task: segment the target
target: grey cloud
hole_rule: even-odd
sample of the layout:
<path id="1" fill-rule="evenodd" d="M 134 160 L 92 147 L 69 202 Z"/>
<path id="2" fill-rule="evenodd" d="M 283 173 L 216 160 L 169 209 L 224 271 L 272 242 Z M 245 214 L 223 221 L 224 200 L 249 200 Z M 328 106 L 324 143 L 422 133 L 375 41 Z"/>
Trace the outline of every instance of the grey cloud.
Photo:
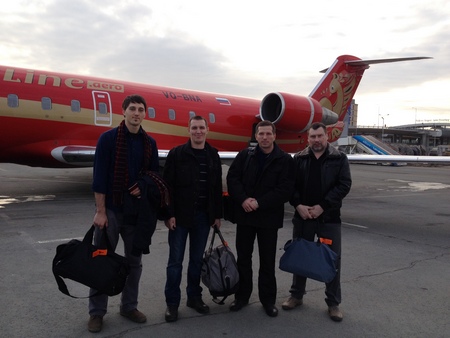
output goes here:
<path id="1" fill-rule="evenodd" d="M 98 6 L 106 6 L 107 2 L 69 1 L 55 1 L 42 13 L 32 18 L 26 18 L 11 25 L 6 26 L 0 23 L 0 39 L 14 45 L 29 46 L 30 52 L 25 56 L 29 64 L 38 64 L 47 69 L 72 73 L 82 72 L 101 77 L 107 77 L 116 79 L 209 91 L 238 94 L 245 90 L 247 95 L 259 96 L 259 91 L 254 82 L 243 77 L 232 77 L 229 70 L 224 66 L 227 62 L 224 56 L 200 44 L 190 42 L 183 33 L 174 31 L 164 38 L 159 38 L 149 34 L 145 35 L 133 30 L 132 25 L 137 24 L 144 28 L 151 23 L 151 10 L 133 4 L 123 3 L 120 11 L 109 15 L 102 11 L 98 10 Z"/>

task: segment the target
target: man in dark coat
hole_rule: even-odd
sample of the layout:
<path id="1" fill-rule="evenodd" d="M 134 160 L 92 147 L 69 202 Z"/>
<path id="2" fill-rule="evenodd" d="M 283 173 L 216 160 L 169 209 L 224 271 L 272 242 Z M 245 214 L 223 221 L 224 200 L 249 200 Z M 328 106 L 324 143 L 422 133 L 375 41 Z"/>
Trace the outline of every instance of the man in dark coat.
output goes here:
<path id="1" fill-rule="evenodd" d="M 316 235 L 320 238 L 322 243 L 328 244 L 333 251 L 337 253 L 338 259 L 336 263 L 337 273 L 335 277 L 330 283 L 326 283 L 325 291 L 329 317 L 334 321 L 341 322 L 343 315 L 339 308 L 341 301 L 340 270 L 341 262 L 341 227 L 340 210 L 344 197 L 349 193 L 352 183 L 349 164 L 347 156 L 329 144 L 325 125 L 321 123 L 313 123 L 308 132 L 308 139 L 309 147 L 294 156 L 296 172 L 295 190 L 290 202 L 296 209 L 293 221 L 293 237 L 313 241 Z M 292 286 L 290 290 L 291 295 L 282 305 L 283 310 L 290 310 L 302 304 L 306 285 L 306 277 L 294 275 Z"/>
<path id="2" fill-rule="evenodd" d="M 280 149 L 275 142 L 276 134 L 275 126 L 270 121 L 261 121 L 256 127 L 255 136 L 258 144 L 255 148 L 242 150 L 236 157 L 229 169 L 227 177 L 228 192 L 236 206 L 236 220 L 237 226 L 236 239 L 237 263 L 240 277 L 239 288 L 230 307 L 230 311 L 238 311 L 248 303 L 253 288 L 252 257 L 255 237 L 258 241 L 260 264 L 258 282 L 259 298 L 267 314 L 272 317 L 277 316 L 278 310 L 275 305 L 277 289 L 275 274 L 275 264 L 278 229 L 283 226 L 284 210 L 284 205 L 289 199 L 293 191 L 294 177 L 294 167 L 292 157 Z"/>
<path id="3" fill-rule="evenodd" d="M 166 160 L 163 177 L 172 190 L 172 203 L 165 223 L 169 230 L 169 242 L 170 250 L 167 268 L 167 278 L 165 288 L 166 307 L 165 318 L 166 322 L 175 322 L 178 318 L 178 309 L 181 298 L 180 285 L 181 281 L 184 255 L 188 236 L 189 236 L 189 263 L 187 271 L 187 306 L 193 308 L 198 312 L 204 314 L 209 312 L 209 307 L 202 301 L 202 289 L 200 283 L 203 255 L 211 226 L 220 227 L 222 215 L 222 169 L 218 151 L 206 142 L 206 136 L 209 130 L 207 122 L 202 116 L 195 116 L 190 119 L 188 129 L 190 137 L 187 143 L 176 147 L 170 151 Z"/>

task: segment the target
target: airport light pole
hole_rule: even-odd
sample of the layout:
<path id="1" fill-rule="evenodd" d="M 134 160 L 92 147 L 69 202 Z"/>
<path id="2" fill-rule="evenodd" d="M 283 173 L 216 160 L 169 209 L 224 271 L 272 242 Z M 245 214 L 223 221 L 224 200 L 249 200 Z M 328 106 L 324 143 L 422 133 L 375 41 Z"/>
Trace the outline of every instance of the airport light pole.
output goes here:
<path id="1" fill-rule="evenodd" d="M 415 110 L 415 120 L 414 124 L 417 124 L 417 108 L 415 107 L 413 107 L 411 108 Z"/>
<path id="2" fill-rule="evenodd" d="M 379 116 L 381 117 L 382 121 L 382 128 L 381 141 L 384 142 L 384 135 L 385 121 L 385 117 L 380 115 Z M 389 116 L 389 114 L 385 115 L 388 116 Z"/>

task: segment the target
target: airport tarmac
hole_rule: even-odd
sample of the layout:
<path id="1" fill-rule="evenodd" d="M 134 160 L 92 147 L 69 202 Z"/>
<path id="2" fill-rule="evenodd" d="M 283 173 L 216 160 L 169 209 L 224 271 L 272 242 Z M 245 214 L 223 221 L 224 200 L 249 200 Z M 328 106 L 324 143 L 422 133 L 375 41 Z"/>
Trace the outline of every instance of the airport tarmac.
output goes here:
<path id="1" fill-rule="evenodd" d="M 111 297 L 102 332 L 93 335 L 87 331 L 87 299 L 72 299 L 59 291 L 51 271 L 51 265 L 57 245 L 83 236 L 91 225 L 94 209 L 94 199 L 90 189 L 91 169 L 52 169 L 34 168 L 9 164 L 0 164 L 0 245 L 2 254 L 0 278 L 1 315 L 0 320 L 0 337 L 227 337 L 449 337 L 450 326 L 450 166 L 399 166 L 351 165 L 353 186 L 342 207 L 342 309 L 345 319 L 339 324 L 328 319 L 324 298 L 324 284 L 309 280 L 303 305 L 291 311 L 281 310 L 281 304 L 289 295 L 291 275 L 277 269 L 279 315 L 275 318 L 267 317 L 258 300 L 255 275 L 255 287 L 249 306 L 236 313 L 229 312 L 230 298 L 223 306 L 213 303 L 206 288 L 203 297 L 212 310 L 209 315 L 201 315 L 185 306 L 185 269 L 183 275 L 183 295 L 178 322 L 166 323 L 164 319 L 165 304 L 164 297 L 165 269 L 168 256 L 167 230 L 162 222 L 158 223 L 150 253 L 143 258 L 144 268 L 141 283 L 139 309 L 147 315 L 148 321 L 144 324 L 133 323 L 119 315 L 119 296 Z M 292 208 L 287 206 L 284 226 L 279 232 L 279 258 L 283 252 L 282 247 L 291 235 Z M 222 232 L 234 251 L 235 225 L 223 221 Z M 67 282 L 76 295 L 86 295 L 86 288 Z M 256 250 L 254 260 L 254 274 L 258 270 Z"/>

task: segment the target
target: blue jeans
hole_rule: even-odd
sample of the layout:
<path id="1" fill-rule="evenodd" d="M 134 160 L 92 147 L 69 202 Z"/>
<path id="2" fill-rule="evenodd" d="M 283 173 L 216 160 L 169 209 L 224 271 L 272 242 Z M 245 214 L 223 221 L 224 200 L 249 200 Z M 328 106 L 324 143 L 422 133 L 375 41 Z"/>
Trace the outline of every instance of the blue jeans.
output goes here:
<path id="1" fill-rule="evenodd" d="M 175 230 L 169 230 L 169 234 L 168 238 L 170 249 L 168 264 L 166 271 L 167 277 L 165 289 L 166 304 L 172 306 L 179 306 L 181 298 L 181 294 L 180 285 L 182 276 L 183 262 L 187 239 L 189 234 L 189 261 L 187 275 L 187 286 L 186 290 L 188 299 L 200 299 L 202 296 L 202 288 L 200 285 L 200 281 L 203 256 L 208 239 L 210 228 L 206 212 L 200 212 L 195 215 L 194 224 L 190 229 L 180 224 L 177 224 Z"/>

